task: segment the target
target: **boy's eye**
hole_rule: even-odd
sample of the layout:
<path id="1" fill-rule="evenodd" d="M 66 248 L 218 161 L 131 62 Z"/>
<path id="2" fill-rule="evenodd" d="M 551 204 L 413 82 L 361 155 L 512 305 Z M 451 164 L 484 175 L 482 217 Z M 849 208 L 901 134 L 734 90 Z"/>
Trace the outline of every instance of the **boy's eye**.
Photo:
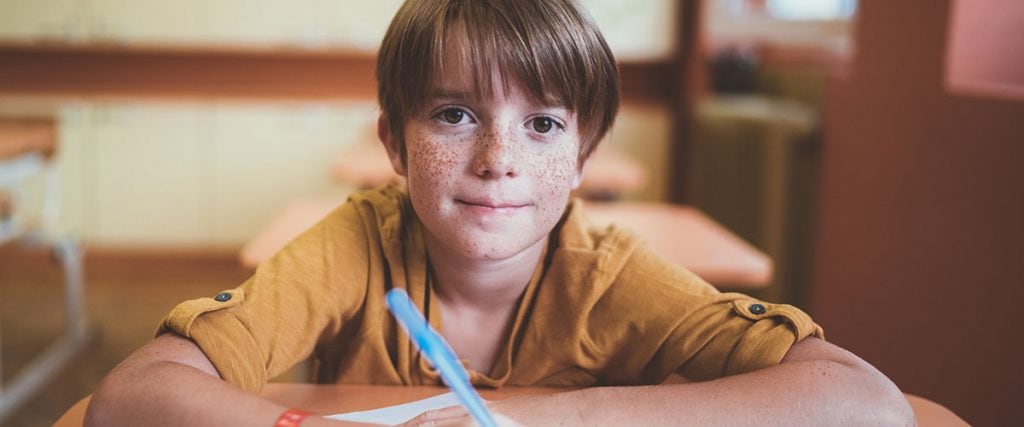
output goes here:
<path id="1" fill-rule="evenodd" d="M 556 124 L 551 118 L 547 117 L 539 117 L 532 120 L 531 123 L 533 130 L 539 133 L 547 133 L 551 131 Z"/>
<path id="2" fill-rule="evenodd" d="M 437 116 L 446 123 L 451 124 L 457 124 L 461 122 L 465 118 L 466 114 L 464 111 L 455 108 L 451 108 L 443 111 Z"/>

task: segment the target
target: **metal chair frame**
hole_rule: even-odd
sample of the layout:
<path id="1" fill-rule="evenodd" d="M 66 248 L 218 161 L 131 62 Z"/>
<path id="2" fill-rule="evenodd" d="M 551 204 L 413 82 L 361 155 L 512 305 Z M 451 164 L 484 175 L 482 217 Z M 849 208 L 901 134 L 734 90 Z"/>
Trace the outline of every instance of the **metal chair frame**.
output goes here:
<path id="1" fill-rule="evenodd" d="M 36 246 L 41 245 L 50 248 L 63 271 L 65 298 L 65 333 L 11 377 L 7 384 L 2 383 L 2 353 L 0 353 L 0 424 L 30 398 L 41 390 L 59 371 L 70 363 L 85 347 L 96 336 L 87 319 L 85 309 L 83 252 L 80 245 L 72 236 L 65 234 L 50 234 L 46 230 L 53 230 L 59 213 L 60 179 L 58 167 L 39 153 L 30 152 L 10 159 L 0 160 L 0 188 L 11 193 L 14 211 L 11 215 L 0 219 L 0 245 L 18 243 Z M 27 221 L 18 214 L 19 201 L 24 199 L 28 181 L 39 176 L 43 177 L 42 225 L 38 226 Z"/>

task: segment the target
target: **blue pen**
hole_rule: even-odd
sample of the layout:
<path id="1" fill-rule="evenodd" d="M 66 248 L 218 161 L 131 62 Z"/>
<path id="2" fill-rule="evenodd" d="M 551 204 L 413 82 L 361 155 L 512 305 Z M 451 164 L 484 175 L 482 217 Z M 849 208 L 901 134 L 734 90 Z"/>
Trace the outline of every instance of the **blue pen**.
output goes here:
<path id="1" fill-rule="evenodd" d="M 410 299 L 405 291 L 397 288 L 386 293 L 386 303 L 394 316 L 423 354 L 438 371 L 443 380 L 478 424 L 484 427 L 497 427 L 493 417 L 481 398 L 471 384 L 467 373 L 451 348 L 444 340 L 429 324 Z"/>

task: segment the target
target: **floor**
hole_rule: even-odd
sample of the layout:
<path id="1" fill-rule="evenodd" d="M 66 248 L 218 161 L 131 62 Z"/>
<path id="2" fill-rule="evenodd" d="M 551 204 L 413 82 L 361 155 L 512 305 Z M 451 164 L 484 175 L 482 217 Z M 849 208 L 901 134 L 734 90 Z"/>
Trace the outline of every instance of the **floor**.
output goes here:
<path id="1" fill-rule="evenodd" d="M 23 407 L 6 420 L 0 420 L 2 426 L 49 426 L 74 403 L 92 392 L 107 373 L 134 350 L 150 339 L 163 316 L 180 301 L 214 294 L 218 291 L 236 286 L 250 274 L 229 257 L 214 259 L 195 259 L 150 256 L 146 257 L 88 257 L 86 264 L 86 295 L 89 318 L 98 334 L 77 359 Z M 4 247 L 0 254 L 0 352 L 3 376 L 5 382 L 61 333 L 63 325 L 63 284 L 60 269 L 43 253 Z"/>

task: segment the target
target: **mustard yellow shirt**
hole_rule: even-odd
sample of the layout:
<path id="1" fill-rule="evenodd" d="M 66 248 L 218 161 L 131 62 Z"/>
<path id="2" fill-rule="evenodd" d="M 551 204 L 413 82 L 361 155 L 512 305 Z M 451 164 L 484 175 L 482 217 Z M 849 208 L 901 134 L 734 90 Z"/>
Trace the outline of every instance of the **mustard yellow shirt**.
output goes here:
<path id="1" fill-rule="evenodd" d="M 616 227 L 596 228 L 589 225 L 579 201 L 573 201 L 552 235 L 547 249 L 521 299 L 510 334 L 490 373 L 470 371 L 471 381 L 478 386 L 576 386 L 658 384 L 673 372 L 692 380 L 704 380 L 755 370 L 779 363 L 793 343 L 809 335 L 822 336 L 822 330 L 803 312 L 789 305 L 770 304 L 736 293 L 721 293 L 685 269 L 653 255 L 635 235 Z M 258 391 L 268 380 L 313 355 L 317 382 L 377 384 L 441 384 L 438 375 L 420 355 L 387 311 L 383 294 L 392 287 L 404 287 L 435 328 L 443 332 L 437 300 L 429 282 L 422 227 L 412 211 L 407 195 L 395 187 L 358 193 L 263 264 L 245 284 L 212 297 L 187 301 L 174 308 L 161 324 L 160 333 L 172 330 L 195 341 L 225 380 L 249 391 Z"/>

